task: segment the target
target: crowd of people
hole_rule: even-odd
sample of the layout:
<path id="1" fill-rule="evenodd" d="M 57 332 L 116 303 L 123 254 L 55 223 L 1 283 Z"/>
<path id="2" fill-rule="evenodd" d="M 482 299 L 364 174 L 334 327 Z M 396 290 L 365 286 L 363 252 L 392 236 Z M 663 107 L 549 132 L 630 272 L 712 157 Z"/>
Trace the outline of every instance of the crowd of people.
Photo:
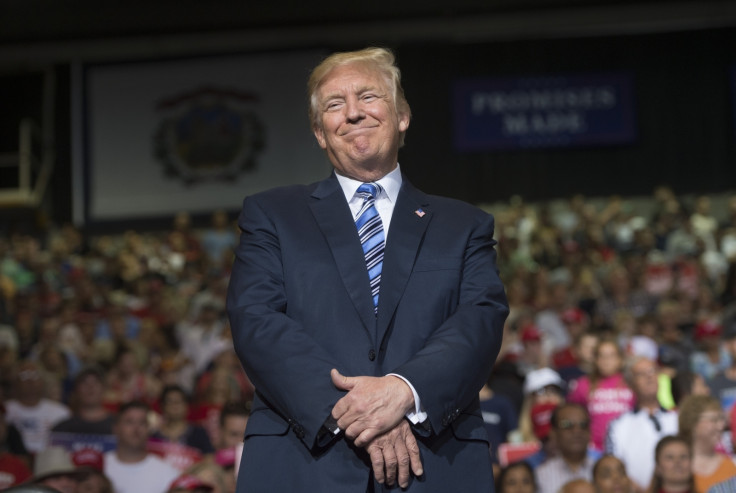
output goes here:
<path id="1" fill-rule="evenodd" d="M 500 437 L 491 446 L 497 466 L 497 491 L 549 493 L 583 491 L 635 493 L 736 491 L 733 434 L 736 424 L 736 196 L 725 201 L 726 207 L 713 213 L 710 197 L 701 196 L 687 204 L 666 187 L 657 188 L 646 212 L 637 210 L 618 197 L 598 209 L 581 197 L 574 197 L 562 208 L 531 207 L 516 199 L 497 219 L 499 262 L 512 310 L 506 324 L 503 347 L 485 389 L 484 417 L 491 436 Z M 509 424 L 509 412 L 518 416 L 518 424 Z"/>
<path id="2" fill-rule="evenodd" d="M 557 210 L 515 198 L 495 213 L 498 263 L 510 306 L 501 352 L 480 397 L 496 466 L 497 492 L 690 492 L 731 491 L 724 482 L 736 476 L 730 430 L 736 430 L 736 214 L 736 196 L 715 216 L 708 196 L 689 203 L 662 186 L 652 196 L 650 210 L 642 213 L 617 196 L 599 208 L 579 195 Z M 178 214 L 167 231 L 90 236 L 69 225 L 34 235 L 0 230 L 0 489 L 33 481 L 70 493 L 197 491 L 234 492 L 237 458 L 254 390 L 234 352 L 224 302 L 238 233 L 231 218 L 219 210 L 206 227 L 194 228 L 187 213 Z"/>
<path id="3" fill-rule="evenodd" d="M 235 354 L 224 309 L 229 269 L 238 235 L 226 213 L 216 211 L 209 227 L 195 231 L 188 213 L 176 215 L 171 229 L 162 233 L 128 233 L 87 238 L 70 225 L 41 236 L 6 232 L 0 242 L 0 489 L 30 482 L 50 486 L 64 493 L 106 493 L 186 491 L 235 492 L 235 472 L 254 389 Z"/>

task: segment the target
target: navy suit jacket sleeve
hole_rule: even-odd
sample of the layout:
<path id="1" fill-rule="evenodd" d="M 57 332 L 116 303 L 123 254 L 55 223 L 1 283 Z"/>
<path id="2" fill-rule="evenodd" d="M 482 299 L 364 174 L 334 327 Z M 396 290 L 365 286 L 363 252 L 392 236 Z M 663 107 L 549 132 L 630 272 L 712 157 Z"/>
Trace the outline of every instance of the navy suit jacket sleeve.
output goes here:
<path id="1" fill-rule="evenodd" d="M 283 256 L 282 238 L 274 221 L 262 208 L 257 195 L 245 199 L 239 222 L 241 237 L 237 250 L 228 292 L 228 308 L 236 351 L 260 398 L 290 424 L 295 434 L 309 447 L 313 446 L 318 432 L 336 402 L 343 394 L 336 389 L 330 380 L 330 371 L 339 362 L 303 326 L 299 319 L 288 314 L 289 303 L 287 286 L 284 277 L 285 264 Z M 303 289 L 316 289 L 308 286 L 304 284 Z"/>
<path id="2" fill-rule="evenodd" d="M 408 360 L 392 370 L 407 378 L 415 387 L 434 430 L 441 430 L 457 419 L 473 400 L 477 400 L 478 392 L 487 379 L 500 347 L 503 324 L 508 312 L 505 294 L 497 272 L 493 235 L 494 227 L 493 217 L 482 213 L 472 213 L 468 210 L 463 211 L 472 218 L 470 227 L 456 240 L 465 242 L 463 254 L 447 260 L 444 268 L 451 270 L 455 265 L 460 271 L 460 281 L 454 295 L 448 317 L 433 330 L 421 349 Z M 435 212 L 433 222 L 452 221 L 452 214 L 445 218 L 440 217 L 441 213 Z M 428 309 L 417 299 L 415 310 Z M 457 231 L 455 227 L 448 227 L 447 232 Z M 421 270 L 421 265 L 415 265 L 415 271 Z M 441 227 L 434 223 L 429 227 Z M 456 212 L 463 212 L 462 207 Z"/>

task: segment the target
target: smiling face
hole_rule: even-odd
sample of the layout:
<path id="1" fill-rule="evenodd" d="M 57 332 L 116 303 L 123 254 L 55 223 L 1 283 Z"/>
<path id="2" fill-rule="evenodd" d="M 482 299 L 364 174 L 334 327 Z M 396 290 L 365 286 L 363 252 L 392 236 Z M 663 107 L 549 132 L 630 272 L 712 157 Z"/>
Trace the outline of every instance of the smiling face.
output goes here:
<path id="1" fill-rule="evenodd" d="M 363 182 L 374 181 L 384 176 L 396 167 L 401 135 L 407 130 L 410 118 L 408 114 L 398 112 L 387 77 L 372 66 L 365 63 L 354 62 L 336 67 L 324 78 L 317 91 L 317 121 L 313 129 L 317 142 L 325 151 L 338 173 Z"/>

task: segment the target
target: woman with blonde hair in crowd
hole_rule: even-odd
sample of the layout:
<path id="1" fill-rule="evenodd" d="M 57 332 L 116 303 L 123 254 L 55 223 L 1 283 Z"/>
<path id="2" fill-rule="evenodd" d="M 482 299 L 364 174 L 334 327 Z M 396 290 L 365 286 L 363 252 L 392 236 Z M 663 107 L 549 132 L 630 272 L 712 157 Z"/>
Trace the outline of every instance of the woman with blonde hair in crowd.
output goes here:
<path id="1" fill-rule="evenodd" d="M 736 465 L 731 457 L 718 449 L 720 445 L 726 419 L 718 399 L 710 396 L 691 395 L 684 400 L 679 410 L 679 432 L 682 437 L 690 442 L 692 453 L 692 469 L 694 477 L 695 493 L 706 493 L 709 488 L 717 483 L 724 481 L 736 475 Z"/>
<path id="2" fill-rule="evenodd" d="M 582 377 L 570 385 L 570 391 L 567 397 L 569 402 L 581 404 L 587 408 L 591 419 L 591 442 L 596 450 L 602 451 L 607 427 L 610 422 L 622 414 L 632 409 L 634 405 L 634 394 L 627 384 L 622 374 L 623 364 L 623 352 L 614 338 L 602 338 L 598 343 L 595 349 L 594 369 L 590 375 Z"/>
<path id="3" fill-rule="evenodd" d="M 556 453 L 556 448 L 553 442 L 549 438 L 549 434 L 551 425 L 550 421 L 553 410 L 560 404 L 564 402 L 564 396 L 563 389 L 565 385 L 559 374 L 550 368 L 540 368 L 527 374 L 524 384 L 524 398 L 519 417 L 519 429 L 513 432 L 509 440 L 525 442 L 540 442 L 540 450 L 523 460 L 533 467 L 540 465 L 545 460 Z"/>
<path id="4" fill-rule="evenodd" d="M 659 440 L 655 449 L 655 468 L 650 487 L 648 493 L 693 493 L 695 490 L 689 441 L 680 436 L 666 436 Z"/>

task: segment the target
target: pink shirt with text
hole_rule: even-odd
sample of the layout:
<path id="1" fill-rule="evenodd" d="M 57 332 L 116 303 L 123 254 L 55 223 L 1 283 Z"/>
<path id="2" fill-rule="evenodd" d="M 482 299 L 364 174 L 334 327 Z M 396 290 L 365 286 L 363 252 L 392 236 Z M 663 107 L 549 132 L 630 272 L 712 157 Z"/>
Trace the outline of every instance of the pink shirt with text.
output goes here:
<path id="1" fill-rule="evenodd" d="M 568 396 L 568 401 L 584 405 L 588 410 L 591 421 L 591 442 L 596 450 L 602 451 L 604 447 L 604 441 L 608 424 L 618 416 L 634 408 L 634 395 L 624 380 L 622 375 L 620 373 L 601 379 L 591 393 L 591 383 L 588 376 L 584 376 L 572 383 Z"/>

